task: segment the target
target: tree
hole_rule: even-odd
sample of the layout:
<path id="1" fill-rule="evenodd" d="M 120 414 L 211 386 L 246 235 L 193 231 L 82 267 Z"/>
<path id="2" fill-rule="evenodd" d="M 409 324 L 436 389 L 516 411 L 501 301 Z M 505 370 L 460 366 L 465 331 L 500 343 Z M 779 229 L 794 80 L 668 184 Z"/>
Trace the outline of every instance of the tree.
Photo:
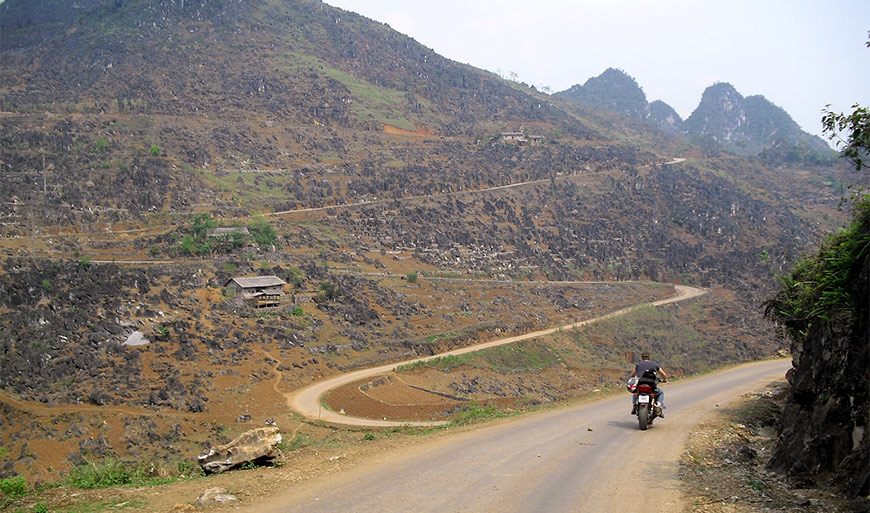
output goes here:
<path id="1" fill-rule="evenodd" d="M 868 151 L 870 151 L 870 110 L 865 107 L 860 107 L 857 103 L 852 106 L 853 112 L 848 115 L 841 113 L 836 113 L 829 110 L 830 104 L 823 111 L 823 131 L 831 140 L 835 140 L 838 148 L 842 146 L 842 155 L 856 166 L 857 170 L 870 168 L 868 164 Z M 841 135 L 844 131 L 848 133 L 845 138 Z"/>
<path id="2" fill-rule="evenodd" d="M 255 242 L 262 247 L 272 246 L 277 244 L 277 232 L 271 226 L 267 220 L 261 217 L 259 217 L 248 227 Z"/>
<path id="3" fill-rule="evenodd" d="M 192 229 L 195 236 L 199 238 L 202 238 L 206 236 L 208 230 L 217 227 L 217 220 L 211 218 L 209 214 L 205 213 L 200 213 L 193 217 L 192 222 Z"/>
<path id="4" fill-rule="evenodd" d="M 836 140 L 837 147 L 843 146 L 842 155 L 856 166 L 857 171 L 868 168 L 868 155 L 870 155 L 870 112 L 867 107 L 862 107 L 855 103 L 852 107 L 853 111 L 851 114 L 835 113 L 829 110 L 830 104 L 823 109 L 823 132 L 832 140 Z M 870 49 L 870 37 L 865 45 Z M 840 134 L 845 131 L 847 132 L 845 139 Z"/>

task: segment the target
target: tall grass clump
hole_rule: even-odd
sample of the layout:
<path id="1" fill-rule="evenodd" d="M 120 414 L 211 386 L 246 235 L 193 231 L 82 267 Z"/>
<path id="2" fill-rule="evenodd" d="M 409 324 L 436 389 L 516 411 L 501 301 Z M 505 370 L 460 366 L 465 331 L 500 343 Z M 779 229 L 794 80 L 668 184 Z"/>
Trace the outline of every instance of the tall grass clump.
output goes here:
<path id="1" fill-rule="evenodd" d="M 870 248 L 870 195 L 865 195 L 853 204 L 853 221 L 839 232 L 830 236 L 821 246 L 817 254 L 805 257 L 797 263 L 790 274 L 780 277 L 781 290 L 775 297 L 765 302 L 765 316 L 782 323 L 794 340 L 801 340 L 815 323 L 855 314 L 851 290 Z"/>
<path id="2" fill-rule="evenodd" d="M 138 469 L 134 468 L 130 465 L 115 459 L 108 459 L 98 462 L 86 461 L 79 465 L 74 466 L 68 475 L 67 480 L 68 485 L 75 488 L 88 489 L 104 488 L 128 485 L 137 480 Z"/>

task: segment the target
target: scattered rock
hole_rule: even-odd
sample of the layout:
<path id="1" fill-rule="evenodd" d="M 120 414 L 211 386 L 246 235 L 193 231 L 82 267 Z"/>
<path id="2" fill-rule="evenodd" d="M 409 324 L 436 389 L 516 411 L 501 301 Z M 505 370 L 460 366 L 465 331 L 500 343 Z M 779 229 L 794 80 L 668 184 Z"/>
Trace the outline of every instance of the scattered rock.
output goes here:
<path id="1" fill-rule="evenodd" d="M 275 427 L 263 427 L 247 431 L 227 444 L 210 448 L 202 453 L 197 459 L 199 464 L 207 474 L 218 473 L 237 467 L 249 462 L 257 465 L 270 464 L 283 459 L 283 453 L 276 447 L 282 440 L 279 429 Z"/>
<path id="2" fill-rule="evenodd" d="M 745 445 L 743 445 L 738 449 L 738 453 L 744 461 L 749 461 L 755 459 L 758 455 L 757 451 L 754 449 Z"/>
<path id="3" fill-rule="evenodd" d="M 230 494 L 225 488 L 213 487 L 204 491 L 196 501 L 194 505 L 198 508 L 204 508 L 216 506 L 221 506 L 235 504 L 239 502 L 238 498 Z"/>
<path id="4" fill-rule="evenodd" d="M 237 417 L 237 422 L 243 423 L 246 422 L 250 421 L 252 418 L 252 416 L 248 414 L 242 414 Z"/>

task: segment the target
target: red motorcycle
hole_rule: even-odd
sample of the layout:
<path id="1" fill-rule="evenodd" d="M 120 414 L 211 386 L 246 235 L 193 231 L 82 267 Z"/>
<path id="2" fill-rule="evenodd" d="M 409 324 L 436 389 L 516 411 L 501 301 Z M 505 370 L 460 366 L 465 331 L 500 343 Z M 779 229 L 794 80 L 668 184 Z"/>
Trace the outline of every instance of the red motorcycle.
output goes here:
<path id="1" fill-rule="evenodd" d="M 629 379 L 627 386 L 628 390 L 636 395 L 637 399 L 635 413 L 638 418 L 639 428 L 646 431 L 653 423 L 654 419 L 661 415 L 661 408 L 656 400 L 655 387 L 647 382 L 643 383 L 638 383 L 636 376 Z"/>

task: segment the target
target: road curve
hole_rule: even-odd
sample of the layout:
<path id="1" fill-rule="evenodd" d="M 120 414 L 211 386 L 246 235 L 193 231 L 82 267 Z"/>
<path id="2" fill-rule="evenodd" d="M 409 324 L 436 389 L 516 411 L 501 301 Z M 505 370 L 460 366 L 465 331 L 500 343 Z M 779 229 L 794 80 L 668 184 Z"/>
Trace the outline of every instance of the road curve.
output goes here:
<path id="1" fill-rule="evenodd" d="M 791 364 L 787 359 L 750 363 L 668 385 L 666 419 L 658 419 L 648 431 L 639 431 L 635 416 L 629 415 L 630 398 L 628 394 L 566 408 L 532 414 L 453 435 L 424 441 L 413 447 L 380 455 L 347 471 L 328 475 L 295 485 L 265 503 L 253 504 L 251 511 L 273 513 L 354 511 L 359 512 L 511 512 L 536 513 L 635 511 L 671 513 L 682 511 L 685 500 L 678 474 L 679 462 L 689 435 L 698 424 L 733 399 L 782 377 Z"/>
<path id="2" fill-rule="evenodd" d="M 289 407 L 307 418 L 342 424 L 378 427 L 387 427 L 407 425 L 414 426 L 429 426 L 444 423 L 442 422 L 401 422 L 352 417 L 322 408 L 320 399 L 326 392 L 355 381 L 388 373 L 400 365 L 424 361 L 439 357 L 462 354 L 551 334 L 561 330 L 571 329 L 625 314 L 639 305 L 628 307 L 594 318 L 566 325 L 506 338 L 466 347 L 435 355 L 363 369 L 333 377 L 313 384 L 286 395 Z M 707 290 L 675 284 L 676 294 L 667 298 L 643 304 L 660 305 L 685 300 L 705 294 Z"/>

